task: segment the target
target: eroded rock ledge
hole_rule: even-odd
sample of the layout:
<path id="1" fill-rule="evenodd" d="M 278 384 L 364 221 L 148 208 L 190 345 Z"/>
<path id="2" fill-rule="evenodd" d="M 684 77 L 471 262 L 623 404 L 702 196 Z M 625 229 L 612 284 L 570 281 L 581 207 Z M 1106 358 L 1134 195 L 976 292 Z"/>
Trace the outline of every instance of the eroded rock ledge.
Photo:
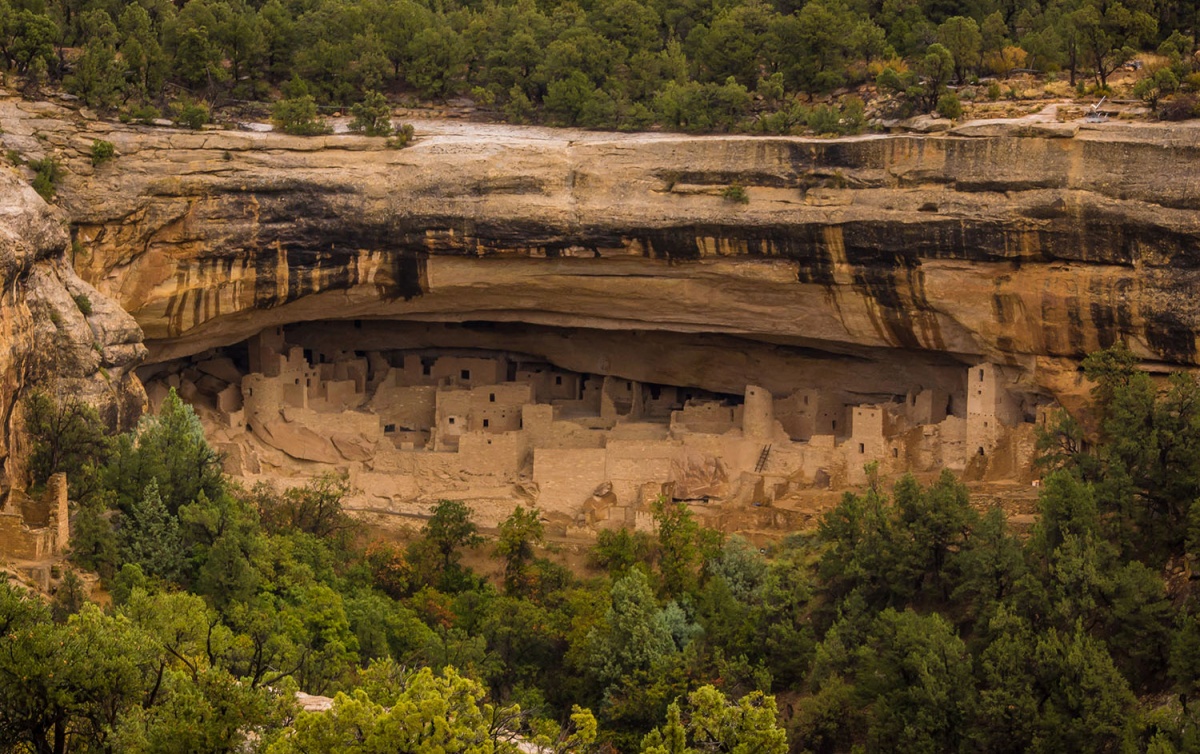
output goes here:
<path id="1" fill-rule="evenodd" d="M 119 305 L 79 278 L 65 258 L 70 240 L 64 216 L 45 203 L 12 168 L 0 168 L 0 281 L 4 282 L 0 299 L 0 483 L 5 514 L 14 513 L 13 500 L 7 494 L 11 488 L 24 489 L 28 450 L 21 399 L 34 389 L 79 399 L 97 408 L 105 420 L 113 426 L 127 427 L 141 415 L 146 397 L 133 370 L 145 356 L 139 327 Z M 21 557 L 5 539 L 6 554 Z"/>
<path id="2" fill-rule="evenodd" d="M 1149 363 L 1195 366 L 1199 308 L 1191 294 L 1200 262 L 1200 192 L 1188 167 L 1200 154 L 1200 128 L 1111 125 L 1037 129 L 989 124 L 934 136 L 877 136 L 843 140 L 598 134 L 418 122 L 418 142 L 404 151 L 387 150 L 381 140 L 342 134 L 314 139 L 239 132 L 193 133 L 82 122 L 60 107 L 0 101 L 0 121 L 8 146 L 61 153 L 71 171 L 60 193 L 76 232 L 75 267 L 83 278 L 119 301 L 144 329 L 153 361 L 242 341 L 266 326 L 326 318 L 509 322 L 603 330 L 686 333 L 694 341 L 715 335 L 800 353 L 833 369 L 853 361 L 862 392 L 885 388 L 897 368 L 945 360 L 1004 364 L 1016 390 L 1076 404 L 1082 391 L 1075 368 L 1081 355 L 1125 337 Z M 738 393 L 719 347 L 684 363 L 660 347 L 656 358 L 672 379 L 654 373 L 653 361 L 631 377 Z M 94 137 L 115 142 L 118 158 L 93 170 L 85 156 Z M 721 194 L 733 182 L 745 187 L 749 203 L 728 202 Z"/>

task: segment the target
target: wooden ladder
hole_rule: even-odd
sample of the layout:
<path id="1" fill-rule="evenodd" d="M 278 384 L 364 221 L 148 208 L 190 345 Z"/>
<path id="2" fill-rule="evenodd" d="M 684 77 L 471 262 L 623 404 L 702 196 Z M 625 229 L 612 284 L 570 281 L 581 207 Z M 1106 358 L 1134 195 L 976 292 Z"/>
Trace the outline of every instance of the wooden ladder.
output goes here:
<path id="1" fill-rule="evenodd" d="M 769 444 L 764 446 L 760 454 L 755 467 L 755 472 L 760 473 L 764 470 L 768 460 L 772 446 Z"/>

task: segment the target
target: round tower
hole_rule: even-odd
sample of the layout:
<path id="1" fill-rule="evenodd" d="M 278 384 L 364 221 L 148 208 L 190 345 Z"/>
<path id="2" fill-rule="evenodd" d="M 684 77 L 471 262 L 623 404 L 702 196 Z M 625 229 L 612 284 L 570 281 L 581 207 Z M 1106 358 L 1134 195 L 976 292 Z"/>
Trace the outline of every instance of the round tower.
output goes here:
<path id="1" fill-rule="evenodd" d="M 748 385 L 745 390 L 743 413 L 743 434 L 745 438 L 768 442 L 773 438 L 774 418 L 773 396 L 767 389 L 754 385 Z"/>

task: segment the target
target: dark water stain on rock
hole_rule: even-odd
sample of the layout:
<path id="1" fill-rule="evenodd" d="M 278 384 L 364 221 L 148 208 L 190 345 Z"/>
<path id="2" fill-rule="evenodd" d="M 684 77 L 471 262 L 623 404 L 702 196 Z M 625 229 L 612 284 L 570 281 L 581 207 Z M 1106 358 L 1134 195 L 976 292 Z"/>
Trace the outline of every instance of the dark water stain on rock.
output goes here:
<path id="1" fill-rule="evenodd" d="M 1167 309 L 1145 313 L 1146 320 L 1145 329 L 1146 340 L 1153 349 L 1166 360 L 1181 363 L 1194 363 L 1196 352 L 1196 336 L 1195 329 L 1175 312 Z"/>
<path id="2" fill-rule="evenodd" d="M 702 229 L 693 225 L 644 231 L 641 235 L 644 240 L 643 246 L 652 258 L 670 261 L 695 261 L 701 257 L 699 241 L 702 233 L 706 236 L 712 235 L 713 229 Z"/>

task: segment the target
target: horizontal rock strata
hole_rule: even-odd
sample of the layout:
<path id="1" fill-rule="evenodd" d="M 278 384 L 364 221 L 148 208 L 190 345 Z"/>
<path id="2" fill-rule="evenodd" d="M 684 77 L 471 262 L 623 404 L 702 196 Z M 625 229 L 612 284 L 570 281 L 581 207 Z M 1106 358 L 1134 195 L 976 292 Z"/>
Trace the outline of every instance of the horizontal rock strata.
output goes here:
<path id="1" fill-rule="evenodd" d="M 164 360 L 239 341 L 269 325 L 330 318 L 516 323 L 562 328 L 683 334 L 689 344 L 718 336 L 756 347 L 869 365 L 882 382 L 898 365 L 989 362 L 1004 365 L 1017 390 L 1077 405 L 1084 391 L 1076 367 L 1085 353 L 1126 338 L 1149 365 L 1196 365 L 1200 311 L 1192 293 L 1200 263 L 1200 189 L 1188 167 L 1200 156 L 1200 129 L 1187 127 L 975 125 L 940 134 L 824 139 L 604 134 L 418 122 L 416 145 L 398 152 L 379 139 L 348 135 L 305 138 L 249 132 L 187 132 L 82 122 L 69 110 L 8 100 L 0 103 L 6 144 L 62 155 L 71 171 L 60 192 L 76 233 L 75 267 L 83 278 L 120 302 L 144 330 L 153 360 Z M 644 364 L 633 377 L 676 383 L 686 370 L 697 387 L 729 391 L 718 349 L 688 362 L 660 348 L 666 379 Z M 93 169 L 85 156 L 95 137 L 114 142 L 118 158 Z M 746 204 L 726 197 L 734 183 L 745 188 Z"/>

